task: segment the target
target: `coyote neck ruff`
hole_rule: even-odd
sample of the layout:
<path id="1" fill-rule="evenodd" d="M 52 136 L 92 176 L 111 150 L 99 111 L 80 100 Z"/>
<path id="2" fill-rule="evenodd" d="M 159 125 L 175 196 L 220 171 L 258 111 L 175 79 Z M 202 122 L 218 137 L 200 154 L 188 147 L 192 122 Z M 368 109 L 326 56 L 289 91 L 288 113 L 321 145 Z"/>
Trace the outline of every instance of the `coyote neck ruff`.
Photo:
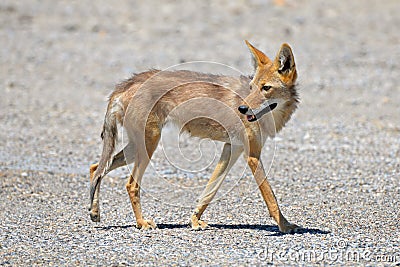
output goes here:
<path id="1" fill-rule="evenodd" d="M 110 97 L 102 131 L 103 151 L 99 163 L 90 167 L 91 179 L 90 209 L 92 221 L 100 221 L 99 204 L 99 191 L 101 179 L 110 171 L 121 166 L 134 162 L 135 166 L 126 187 L 131 201 L 138 227 L 144 229 L 157 227 L 153 221 L 143 219 L 140 203 L 140 183 L 144 172 L 159 141 L 162 129 L 169 121 L 193 136 L 221 141 L 225 143 L 220 160 L 203 193 L 191 218 L 192 229 L 202 229 L 206 227 L 206 223 L 200 220 L 200 216 L 211 201 L 229 170 L 243 152 L 254 175 L 270 213 L 277 223 L 281 232 L 290 232 L 296 230 L 297 226 L 288 222 L 281 213 L 272 190 L 267 180 L 260 158 L 261 149 L 267 137 L 273 137 L 287 122 L 297 107 L 298 101 L 295 85 L 297 74 L 293 55 L 290 47 L 286 44 L 282 45 L 274 61 L 270 59 L 246 41 L 255 61 L 255 73 L 253 77 L 235 77 L 207 74 L 190 71 L 166 71 L 152 70 L 137 74 L 118 85 Z M 125 148 L 112 157 L 115 147 L 118 123 L 126 129 L 128 142 Z"/>

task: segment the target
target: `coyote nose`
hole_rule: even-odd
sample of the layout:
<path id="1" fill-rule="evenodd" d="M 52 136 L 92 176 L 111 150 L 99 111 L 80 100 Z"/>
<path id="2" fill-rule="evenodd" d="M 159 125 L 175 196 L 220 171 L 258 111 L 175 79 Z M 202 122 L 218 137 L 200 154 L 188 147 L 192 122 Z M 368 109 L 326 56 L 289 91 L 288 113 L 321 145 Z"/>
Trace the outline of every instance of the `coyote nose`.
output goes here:
<path id="1" fill-rule="evenodd" d="M 242 105 L 238 107 L 238 109 L 240 113 L 245 114 L 248 110 L 249 109 L 248 106 L 244 105 Z"/>

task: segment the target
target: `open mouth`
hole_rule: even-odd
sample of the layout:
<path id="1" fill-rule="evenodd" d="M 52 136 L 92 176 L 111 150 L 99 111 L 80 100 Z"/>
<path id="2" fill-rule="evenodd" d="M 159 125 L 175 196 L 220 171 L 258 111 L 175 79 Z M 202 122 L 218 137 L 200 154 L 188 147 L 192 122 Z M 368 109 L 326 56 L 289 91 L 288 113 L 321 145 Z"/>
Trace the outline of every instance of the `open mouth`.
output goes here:
<path id="1" fill-rule="evenodd" d="M 277 103 L 273 103 L 268 106 L 264 108 L 261 110 L 254 112 L 253 110 L 253 114 L 249 115 L 246 115 L 246 117 L 249 122 L 253 122 L 260 118 L 265 114 L 273 110 L 277 107 Z"/>
<path id="2" fill-rule="evenodd" d="M 250 122 L 256 121 L 257 119 L 255 115 L 246 115 L 247 120 Z"/>

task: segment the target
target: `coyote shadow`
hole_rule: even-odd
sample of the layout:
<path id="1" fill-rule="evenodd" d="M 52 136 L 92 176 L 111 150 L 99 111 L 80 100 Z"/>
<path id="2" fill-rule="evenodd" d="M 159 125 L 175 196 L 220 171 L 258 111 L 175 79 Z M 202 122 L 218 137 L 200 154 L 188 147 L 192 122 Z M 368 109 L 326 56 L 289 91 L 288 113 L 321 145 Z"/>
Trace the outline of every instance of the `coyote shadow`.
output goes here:
<path id="1" fill-rule="evenodd" d="M 232 230 L 236 229 L 241 230 L 252 230 L 265 231 L 272 232 L 271 236 L 276 236 L 287 235 L 280 232 L 278 227 L 274 225 L 252 224 L 209 224 L 209 226 L 206 230 L 224 229 L 228 230 Z M 326 231 L 314 228 L 299 228 L 294 234 L 328 234 L 332 232 Z M 191 227 L 187 224 L 158 224 L 158 229 L 168 229 L 187 228 Z"/>
<path id="2" fill-rule="evenodd" d="M 135 228 L 137 227 L 133 224 L 128 224 L 130 225 L 119 225 L 101 226 L 95 226 L 96 229 L 101 230 L 106 230 L 104 231 L 115 229 L 124 229 L 131 228 Z M 189 225 L 187 224 L 169 224 L 159 223 L 161 224 L 157 224 L 157 228 L 160 229 L 174 229 L 185 228 L 189 228 Z"/>
<path id="3" fill-rule="evenodd" d="M 280 232 L 278 226 L 273 225 L 253 224 L 210 224 L 209 226 L 214 228 L 221 229 L 240 229 L 255 230 L 272 232 L 271 236 L 280 236 L 287 235 L 287 234 Z M 307 234 L 305 233 L 312 234 L 329 234 L 330 232 L 331 231 L 326 231 L 314 228 L 300 228 L 294 233 L 289 233 L 292 234 Z"/>
<path id="4" fill-rule="evenodd" d="M 135 228 L 135 225 L 131 224 L 129 225 L 117 225 L 101 226 L 96 226 L 93 228 L 100 230 L 106 230 L 104 231 L 115 229 L 120 229 Z"/>
<path id="5" fill-rule="evenodd" d="M 210 224 L 206 231 L 219 229 L 232 230 L 238 229 L 239 230 L 250 230 L 265 231 L 272 232 L 271 236 L 282 236 L 286 234 L 280 232 L 278 227 L 274 225 L 252 224 Z M 299 228 L 296 232 L 290 234 L 311 234 L 315 235 L 320 234 L 328 234 L 332 232 L 326 231 L 314 228 Z M 157 228 L 162 230 L 163 229 L 180 229 L 185 228 L 190 229 L 190 226 L 187 224 L 163 223 L 159 223 L 161 224 L 157 224 Z M 135 228 L 135 225 L 132 224 L 128 225 L 113 225 L 109 226 L 95 227 L 100 230 L 124 229 L 131 228 Z"/>

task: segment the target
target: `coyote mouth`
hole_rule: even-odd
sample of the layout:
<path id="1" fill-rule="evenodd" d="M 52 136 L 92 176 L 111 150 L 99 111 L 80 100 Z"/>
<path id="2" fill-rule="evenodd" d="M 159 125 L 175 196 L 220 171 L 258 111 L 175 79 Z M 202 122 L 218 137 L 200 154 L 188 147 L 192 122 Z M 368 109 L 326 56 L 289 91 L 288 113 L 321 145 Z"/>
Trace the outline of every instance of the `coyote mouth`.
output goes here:
<path id="1" fill-rule="evenodd" d="M 267 113 L 273 110 L 277 107 L 278 104 L 276 103 L 272 103 L 266 107 L 262 107 L 258 109 L 252 110 L 251 111 L 252 114 L 248 115 L 246 115 L 246 117 L 249 122 L 253 122 L 257 120 Z"/>
<path id="2" fill-rule="evenodd" d="M 255 115 L 246 115 L 247 120 L 250 122 L 256 121 L 257 119 Z"/>

